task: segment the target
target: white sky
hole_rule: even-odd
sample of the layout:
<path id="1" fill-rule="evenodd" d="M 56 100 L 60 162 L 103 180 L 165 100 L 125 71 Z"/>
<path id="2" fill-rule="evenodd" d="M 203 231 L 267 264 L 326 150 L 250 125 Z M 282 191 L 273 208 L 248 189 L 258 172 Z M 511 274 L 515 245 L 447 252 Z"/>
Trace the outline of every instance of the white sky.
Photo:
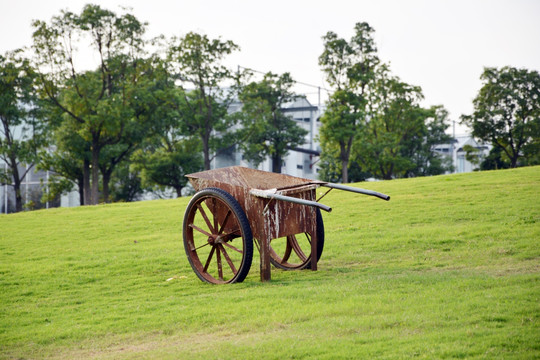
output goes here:
<path id="1" fill-rule="evenodd" d="M 148 36 L 181 35 L 193 31 L 233 41 L 240 46 L 241 51 L 229 57 L 228 63 L 267 72 L 282 73 L 288 71 L 295 80 L 324 87 L 324 77 L 318 65 L 318 58 L 322 51 L 322 36 L 328 31 L 333 31 L 349 40 L 356 22 L 368 22 L 375 30 L 375 38 L 381 60 L 390 63 L 392 72 L 404 81 L 422 87 L 426 106 L 442 104 L 449 110 L 451 120 L 459 120 L 460 115 L 472 112 L 472 101 L 481 86 L 479 78 L 484 66 L 499 67 L 507 65 L 540 71 L 540 0 L 382 0 L 377 1 L 353 0 L 275 0 L 271 1 L 237 0 L 93 0 L 0 0 L 0 53 L 31 44 L 31 20 L 36 19 L 49 21 L 63 9 L 79 12 L 83 5 L 91 2 L 121 14 L 120 6 L 129 6 L 140 21 L 148 21 Z M 304 87 L 296 90 L 304 93 L 318 90 Z M 317 103 L 317 95 L 308 97 L 313 103 Z M 458 126 L 458 133 L 465 131 Z"/>

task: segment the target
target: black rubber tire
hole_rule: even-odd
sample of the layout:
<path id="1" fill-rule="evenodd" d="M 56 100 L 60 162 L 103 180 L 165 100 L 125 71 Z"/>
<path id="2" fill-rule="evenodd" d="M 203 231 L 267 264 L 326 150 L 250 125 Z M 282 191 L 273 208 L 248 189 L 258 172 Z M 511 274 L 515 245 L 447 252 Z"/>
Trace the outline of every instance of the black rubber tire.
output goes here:
<path id="1" fill-rule="evenodd" d="M 284 270 L 294 270 L 311 269 L 311 252 L 305 261 L 293 264 L 287 262 L 285 263 L 281 262 L 282 258 L 272 249 L 272 241 L 270 244 L 271 248 L 270 253 L 270 261 L 274 267 Z M 317 263 L 320 259 L 324 248 L 324 238 L 325 234 L 324 228 L 324 224 L 322 216 L 320 209 L 316 208 L 316 228 L 318 240 L 317 247 Z M 306 236 L 309 243 L 311 236 L 307 233 L 302 234 L 296 234 L 299 236 Z M 310 253 L 312 248 L 309 248 Z"/>
<path id="2" fill-rule="evenodd" d="M 201 281 L 217 284 L 242 282 L 246 277 L 249 272 L 252 263 L 253 251 L 253 238 L 250 226 L 244 211 L 234 197 L 224 190 L 217 188 L 206 188 L 196 193 L 190 201 L 185 211 L 183 226 L 183 239 L 185 251 L 189 262 L 192 268 Z M 216 199 L 221 202 L 220 206 L 225 206 L 233 215 L 241 235 L 236 238 L 242 238 L 242 247 L 241 258 L 237 269 L 233 269 L 229 264 L 232 273 L 231 277 L 227 279 L 216 277 L 209 273 L 207 270 L 212 259 L 216 256 L 219 265 L 221 253 L 229 260 L 230 259 L 223 245 L 210 243 L 210 237 L 208 237 L 208 244 L 199 245 L 197 248 L 194 242 L 194 230 L 193 225 L 195 217 L 200 211 L 198 207 L 204 202 L 212 199 Z M 197 250 L 207 245 L 210 245 L 211 250 L 205 265 L 203 266 Z M 212 228 L 207 225 L 208 232 L 212 233 Z M 210 209 L 207 209 L 215 218 L 216 214 L 213 214 Z M 205 236 L 198 234 L 199 238 Z M 218 224 L 221 228 L 224 224 Z M 223 222 L 230 222 L 229 219 Z M 219 234 L 211 234 L 218 236 Z M 221 268 L 220 272 L 224 272 Z"/>

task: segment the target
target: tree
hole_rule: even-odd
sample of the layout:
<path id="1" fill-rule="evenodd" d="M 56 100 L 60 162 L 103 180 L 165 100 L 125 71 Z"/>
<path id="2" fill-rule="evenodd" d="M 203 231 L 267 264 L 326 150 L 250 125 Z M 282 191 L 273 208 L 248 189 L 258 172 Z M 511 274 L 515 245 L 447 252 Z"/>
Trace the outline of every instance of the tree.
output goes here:
<path id="1" fill-rule="evenodd" d="M 172 75 L 181 82 L 186 98 L 185 104 L 191 108 L 191 116 L 184 118 L 191 133 L 195 134 L 201 139 L 205 170 L 210 169 L 210 164 L 213 158 L 222 150 L 231 146 L 231 139 L 236 139 L 231 134 L 230 130 L 234 123 L 234 118 L 228 116 L 227 110 L 234 94 L 224 91 L 225 86 L 232 85 L 235 73 L 220 63 L 225 57 L 240 48 L 231 41 L 221 41 L 221 39 L 210 39 L 205 35 L 191 32 L 180 38 L 174 37 L 168 48 L 168 61 Z M 186 83 L 195 88 L 191 91 L 187 90 Z"/>
<path id="2" fill-rule="evenodd" d="M 383 179 L 391 179 L 397 174 L 403 175 L 414 168 L 415 164 L 409 156 L 403 156 L 402 152 L 406 144 L 411 147 L 413 152 L 417 149 L 418 144 L 414 141 L 416 136 L 422 136 L 423 124 L 427 114 L 418 104 L 423 97 L 420 88 L 402 82 L 396 77 L 390 75 L 387 67 L 381 67 L 377 73 L 377 79 L 374 83 L 369 102 L 370 116 L 362 132 L 356 143 L 357 148 L 356 155 L 357 161 L 364 165 L 375 177 Z"/>
<path id="3" fill-rule="evenodd" d="M 241 115 L 244 119 L 243 141 L 240 145 L 246 159 L 258 165 L 268 156 L 272 159 L 272 172 L 281 173 L 282 160 L 287 154 L 289 149 L 297 147 L 305 143 L 306 130 L 299 126 L 287 115 L 283 111 L 283 106 L 300 98 L 291 91 L 294 82 L 289 73 L 285 73 L 280 76 L 270 73 L 265 74 L 263 80 L 259 82 L 251 82 L 241 89 L 239 98 L 242 103 Z"/>
<path id="4" fill-rule="evenodd" d="M 328 143 L 324 143 L 324 147 L 322 147 L 319 164 L 319 170 L 318 175 L 320 180 L 329 182 L 338 183 L 342 181 L 342 164 L 334 160 L 339 158 L 339 148 Z M 373 176 L 363 168 L 358 161 L 354 161 L 354 153 L 348 164 L 347 174 L 349 182 L 357 182 L 364 181 Z"/>
<path id="5" fill-rule="evenodd" d="M 370 85 L 374 79 L 376 67 L 379 62 L 377 51 L 373 38 L 374 30 L 366 23 L 356 23 L 355 28 L 355 33 L 349 42 L 340 38 L 334 32 L 328 32 L 323 38 L 324 50 L 319 59 L 319 64 L 326 75 L 327 82 L 335 89 L 328 102 L 327 110 L 321 119 L 322 125 L 320 132 L 321 142 L 335 143 L 339 148 L 339 159 L 341 163 L 342 174 L 341 178 L 344 183 L 348 182 L 348 167 L 353 145 L 358 136 L 363 125 L 366 121 L 368 101 L 367 97 Z"/>
<path id="6" fill-rule="evenodd" d="M 481 150 L 471 145 L 467 145 L 469 144 L 463 146 L 463 151 L 465 151 L 465 159 L 471 163 L 473 165 L 477 166 L 481 164 L 483 160 L 483 155 Z"/>
<path id="7" fill-rule="evenodd" d="M 186 95 L 183 89 L 175 86 L 173 77 L 167 76 L 165 80 L 166 84 L 151 93 L 156 101 L 156 107 L 153 113 L 153 127 L 141 149 L 137 150 L 132 158 L 133 162 L 131 170 L 138 172 L 142 180 L 143 187 L 155 189 L 160 189 L 164 187 L 172 187 L 178 196 L 182 195 L 182 190 L 187 184 L 186 174 L 203 170 L 203 161 L 200 137 L 191 129 L 192 121 L 196 116 L 194 109 L 198 100 L 193 91 Z"/>
<path id="8" fill-rule="evenodd" d="M 110 147 L 116 147 L 117 154 L 110 158 L 110 165 L 105 171 L 105 177 L 118 161 L 118 152 L 127 154 L 124 143 L 126 138 L 134 140 L 133 136 L 136 132 L 141 133 L 140 121 L 146 119 L 133 105 L 141 101 L 137 97 L 140 85 L 146 86 L 147 82 L 143 81 L 147 68 L 142 58 L 144 42 L 142 38 L 146 26 L 130 14 L 119 15 L 95 5 L 86 5 L 79 15 L 65 11 L 59 16 L 53 17 L 50 24 L 40 21 L 32 22 L 35 29 L 33 36 L 37 63 L 41 71 L 41 89 L 53 105 L 63 112 L 63 123 L 71 122 L 70 128 L 74 129 L 87 143 L 88 147 L 79 149 L 81 154 L 90 154 L 90 161 L 83 161 L 83 178 L 85 194 L 85 204 L 97 204 L 99 200 L 99 182 L 100 168 L 104 170 L 102 152 Z M 89 40 L 98 60 L 97 71 L 82 71 L 78 66 L 79 57 L 78 49 L 87 48 L 86 40 Z M 139 105 L 138 110 L 145 109 L 144 105 Z M 105 191 L 108 184 L 105 178 Z"/>
<path id="9" fill-rule="evenodd" d="M 471 127 L 473 136 L 487 142 L 491 142 L 494 146 L 500 149 L 512 168 L 518 166 L 520 159 L 529 160 L 537 159 L 540 152 L 540 76 L 538 72 L 510 67 L 504 67 L 500 69 L 494 68 L 485 68 L 481 78 L 483 85 L 473 102 L 474 108 L 473 114 L 461 116 L 462 123 Z"/>
<path id="10" fill-rule="evenodd" d="M 493 147 L 488 155 L 483 160 L 480 165 L 480 170 L 491 170 L 506 169 L 510 166 L 508 162 L 503 161 L 502 150 L 500 147 Z"/>
<path id="11" fill-rule="evenodd" d="M 143 185 L 140 173 L 136 170 L 128 162 L 124 162 L 115 168 L 114 172 L 112 175 L 113 178 L 110 195 L 113 202 L 129 202 L 141 200 L 145 190 L 151 190 Z"/>
<path id="12" fill-rule="evenodd" d="M 0 183 L 12 185 L 15 192 L 16 212 L 22 211 L 23 207 L 21 189 L 21 184 L 23 180 L 39 159 L 38 152 L 45 144 L 45 128 L 41 119 L 42 115 L 40 103 L 35 93 L 35 86 L 36 74 L 29 61 L 22 56 L 22 50 L 17 50 L 0 56 L 0 158 L 7 164 L 7 169 L 0 169 Z M 21 166 L 26 164 L 26 170 Z"/>
<path id="13" fill-rule="evenodd" d="M 182 196 L 182 190 L 187 184 L 188 180 L 185 175 L 202 170 L 203 163 L 199 145 L 191 139 L 174 139 L 164 137 L 162 139 L 165 143 L 151 151 L 146 150 L 137 152 L 135 157 L 134 168 L 141 172 L 141 176 L 144 185 L 149 186 L 157 185 L 161 187 L 172 187 L 175 191 L 178 197 Z"/>
<path id="14" fill-rule="evenodd" d="M 53 173 L 49 180 L 49 189 L 48 200 L 69 192 L 73 190 L 75 184 L 78 186 L 80 205 L 87 205 L 84 193 L 89 194 L 89 187 L 85 188 L 90 183 L 83 181 L 90 178 L 88 170 L 91 156 L 89 143 L 75 130 L 69 126 L 77 123 L 69 122 L 64 122 L 62 126 L 52 127 L 50 138 L 53 145 L 47 151 L 42 154 L 38 168 L 42 170 L 49 170 Z M 49 111 L 48 116 L 53 112 Z"/>
<path id="15" fill-rule="evenodd" d="M 420 88 L 401 81 L 398 77 L 392 76 L 386 66 L 378 68 L 376 80 L 373 85 L 369 100 L 369 118 L 357 140 L 354 157 L 356 161 L 363 165 L 363 168 L 377 178 L 386 179 L 424 175 L 433 175 L 442 173 L 447 169 L 441 160 L 431 151 L 434 145 L 446 142 L 451 139 L 444 132 L 448 126 L 446 122 L 447 112 L 442 107 L 422 108 L 419 104 L 423 96 Z"/>
<path id="16" fill-rule="evenodd" d="M 424 126 L 421 127 L 421 131 L 411 138 L 405 145 L 402 151 L 402 155 L 411 158 L 415 165 L 413 169 L 408 171 L 404 177 L 430 176 L 443 174 L 448 171 L 452 171 L 453 167 L 451 157 L 445 156 L 438 153 L 432 150 L 436 145 L 449 143 L 454 139 L 445 132 L 449 128 L 448 111 L 441 105 L 437 106 L 433 106 L 425 110 Z"/>
<path id="17" fill-rule="evenodd" d="M 156 110 L 154 123 L 155 127 L 151 135 L 146 141 L 143 147 L 134 154 L 133 159 L 132 169 L 139 172 L 144 187 L 158 189 L 169 187 L 174 189 L 179 198 L 182 194 L 182 189 L 186 186 L 188 181 L 185 175 L 203 170 L 203 161 L 200 138 L 190 130 L 190 122 L 185 119 L 193 119 L 193 104 L 188 104 L 188 101 L 192 101 L 192 94 L 186 95 L 183 89 L 174 86 L 174 82 L 169 77 L 170 84 L 159 91 L 153 93 L 161 104 Z"/>

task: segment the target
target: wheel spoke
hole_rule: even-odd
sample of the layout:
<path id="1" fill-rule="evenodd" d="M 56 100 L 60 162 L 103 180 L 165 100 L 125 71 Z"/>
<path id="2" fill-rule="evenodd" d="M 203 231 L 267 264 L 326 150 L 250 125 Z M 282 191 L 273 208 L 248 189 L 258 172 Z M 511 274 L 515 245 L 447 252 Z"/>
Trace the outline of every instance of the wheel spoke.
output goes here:
<path id="1" fill-rule="evenodd" d="M 209 229 L 212 233 L 214 233 L 216 232 L 209 219 L 206 214 L 206 213 L 201 205 L 202 204 L 197 204 L 197 207 L 205 221 Z"/>
<path id="2" fill-rule="evenodd" d="M 291 270 L 311 268 L 311 257 L 315 255 L 318 262 L 324 246 L 324 227 L 319 209 L 316 210 L 316 228 L 312 231 L 300 232 L 296 234 L 278 238 L 272 240 L 270 244 L 270 262 L 277 268 L 285 270 Z M 317 240 L 316 249 L 312 250 L 314 236 L 317 236 Z"/>
<path id="3" fill-rule="evenodd" d="M 286 247 L 285 252 L 282 258 L 281 262 L 282 264 L 287 263 L 287 261 L 289 258 L 290 257 L 292 248 L 289 239 L 290 238 L 288 235 L 286 242 Z"/>
<path id="4" fill-rule="evenodd" d="M 209 266 L 213 255 L 215 250 L 215 246 L 214 248 L 213 246 L 210 252 L 204 267 L 203 270 L 205 272 L 207 272 Z"/>
<path id="5" fill-rule="evenodd" d="M 231 241 L 242 236 L 240 232 L 240 230 L 235 230 L 235 231 L 225 234 L 220 235 L 220 238 L 225 242 Z"/>
<path id="6" fill-rule="evenodd" d="M 216 246 L 218 249 L 216 252 L 216 258 L 217 262 L 219 279 L 223 281 L 223 272 L 221 258 L 219 248 L 220 247 Z"/>
<path id="7" fill-rule="evenodd" d="M 212 232 L 215 234 L 218 229 L 218 218 L 217 214 L 218 214 L 216 206 L 216 198 L 212 198 L 213 211 L 212 211 L 214 223 Z"/>
<path id="8" fill-rule="evenodd" d="M 214 188 L 206 188 L 197 192 L 189 203 L 184 216 L 183 233 L 183 240 L 189 262 L 194 271 L 202 281 L 217 284 L 241 282 L 246 278 L 252 262 L 253 250 L 253 238 L 249 223 L 244 211 L 235 198 L 225 191 Z"/>
<path id="9" fill-rule="evenodd" d="M 196 251 L 206 246 L 210 245 L 210 243 L 206 243 L 196 248 L 193 248 L 192 251 Z"/>
<path id="10" fill-rule="evenodd" d="M 292 241 L 290 241 L 290 243 L 294 251 L 301 260 L 303 261 L 307 260 L 307 256 L 304 253 L 296 240 L 297 239 L 293 236 L 291 236 Z M 289 242 L 289 238 L 288 236 L 288 240 Z"/>
<path id="11" fill-rule="evenodd" d="M 190 227 L 209 237 L 213 236 L 209 233 L 204 230 L 193 224 L 189 224 Z"/>
<path id="12" fill-rule="evenodd" d="M 223 242 L 225 243 L 221 243 L 224 245 L 241 254 L 243 254 L 243 251 L 238 249 L 239 248 L 237 248 L 226 242 Z"/>
<path id="13" fill-rule="evenodd" d="M 219 234 L 217 235 L 222 234 L 223 230 L 224 230 L 229 218 L 229 217 L 231 214 L 232 213 L 229 209 L 225 217 L 222 225 L 218 233 Z"/>
<path id="14" fill-rule="evenodd" d="M 222 253 L 230 267 L 234 275 L 236 275 L 237 271 L 236 268 L 233 263 L 225 249 L 222 244 L 219 244 L 219 249 Z"/>

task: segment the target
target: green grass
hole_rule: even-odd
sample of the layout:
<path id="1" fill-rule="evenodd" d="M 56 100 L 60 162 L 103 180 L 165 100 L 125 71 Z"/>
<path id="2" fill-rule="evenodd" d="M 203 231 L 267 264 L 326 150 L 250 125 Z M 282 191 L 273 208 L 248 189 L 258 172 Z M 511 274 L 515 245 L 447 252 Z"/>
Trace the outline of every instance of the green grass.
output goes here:
<path id="1" fill-rule="evenodd" d="M 27 359 L 57 358 L 140 359 L 208 359 L 212 358 L 305 359 L 375 358 L 380 359 L 525 359 L 540 358 L 540 167 L 360 184 L 359 186 L 391 194 L 391 202 L 335 190 L 321 201 L 333 207 L 333 213 L 325 214 L 326 244 L 318 271 L 272 271 L 272 283 L 259 283 L 258 252 L 250 273 L 243 284 L 217 286 L 201 283 L 189 266 L 181 240 L 181 222 L 188 199 L 48 210 L 0 216 L 0 358 Z"/>

